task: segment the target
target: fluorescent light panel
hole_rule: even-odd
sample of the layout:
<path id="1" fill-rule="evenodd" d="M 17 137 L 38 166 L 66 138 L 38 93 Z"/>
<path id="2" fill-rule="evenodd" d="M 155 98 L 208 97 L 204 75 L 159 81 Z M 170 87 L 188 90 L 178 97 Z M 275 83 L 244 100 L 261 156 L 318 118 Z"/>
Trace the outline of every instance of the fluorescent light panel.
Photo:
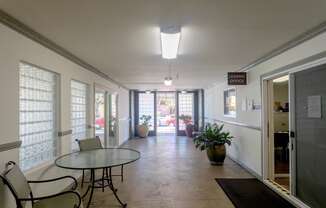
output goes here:
<path id="1" fill-rule="evenodd" d="M 162 58 L 167 59 L 173 59 L 177 58 L 178 49 L 181 35 L 180 30 L 168 31 L 162 31 L 161 29 L 161 40 L 162 54 Z"/>
<path id="2" fill-rule="evenodd" d="M 287 75 L 285 76 L 284 76 L 277 78 L 272 81 L 275 83 L 279 83 L 284 82 L 289 80 L 289 76 Z"/>

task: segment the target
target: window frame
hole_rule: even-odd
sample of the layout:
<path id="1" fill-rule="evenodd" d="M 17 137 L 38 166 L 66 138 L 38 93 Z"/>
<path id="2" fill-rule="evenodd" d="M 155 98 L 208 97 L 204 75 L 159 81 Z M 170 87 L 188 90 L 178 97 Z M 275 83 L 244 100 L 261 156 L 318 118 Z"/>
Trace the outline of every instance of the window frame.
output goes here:
<path id="1" fill-rule="evenodd" d="M 231 87 L 233 88 L 228 88 L 223 90 L 223 113 L 224 117 L 236 118 L 237 116 L 237 91 L 235 87 Z M 235 103 L 235 109 L 234 114 L 230 113 L 230 111 L 228 108 L 228 112 L 226 111 L 228 107 L 226 102 L 228 97 L 231 95 L 229 95 L 230 91 L 234 91 Z M 227 97 L 226 95 L 227 92 Z"/>

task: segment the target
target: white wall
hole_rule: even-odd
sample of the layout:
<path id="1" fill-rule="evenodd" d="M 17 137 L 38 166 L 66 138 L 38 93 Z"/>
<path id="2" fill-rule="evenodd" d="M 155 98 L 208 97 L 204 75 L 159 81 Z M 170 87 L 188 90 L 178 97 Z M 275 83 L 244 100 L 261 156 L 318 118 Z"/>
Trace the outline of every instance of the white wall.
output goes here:
<path id="1" fill-rule="evenodd" d="M 119 99 L 118 111 L 119 121 L 119 145 L 128 139 L 129 125 L 128 121 L 129 115 L 129 106 L 128 91 L 85 69 L 48 49 L 1 24 L 0 25 L 0 95 L 1 99 L 0 104 L 0 144 L 19 140 L 19 128 L 18 124 L 19 120 L 19 73 L 18 66 L 20 61 L 25 61 L 53 71 L 60 75 L 61 88 L 60 93 L 61 98 L 60 103 L 61 112 L 60 113 L 60 131 L 71 130 L 70 121 L 70 80 L 73 79 L 88 83 L 90 87 L 90 99 L 89 124 L 93 124 L 94 119 L 93 88 L 96 83 L 106 87 L 118 93 Z M 27 172 L 28 178 L 49 178 L 55 176 L 64 175 L 68 172 L 53 166 L 45 165 L 46 166 Z M 0 152 L 0 171 L 2 172 L 5 163 L 9 160 L 13 160 L 18 162 L 18 150 L 14 149 L 6 152 Z M 65 154 L 70 152 L 71 137 L 70 135 L 60 138 L 61 146 L 61 154 Z M 11 207 L 7 204 L 3 204 L 4 196 L 0 185 L 0 207 Z M 53 191 L 52 188 L 60 188 L 64 186 L 60 185 L 56 187 L 40 189 L 40 191 Z M 90 134 L 93 134 L 92 129 Z"/>
<path id="2" fill-rule="evenodd" d="M 121 145 L 129 139 L 129 92 L 125 90 L 121 90 L 119 94 L 119 99 L 118 97 L 119 103 L 119 108 L 118 112 L 119 116 L 119 145 Z"/>
<path id="3" fill-rule="evenodd" d="M 251 110 L 242 112 L 241 105 L 243 99 L 254 100 L 254 103 L 261 104 L 261 95 L 260 76 L 264 74 L 304 59 L 322 52 L 326 51 L 326 33 L 323 33 L 279 55 L 252 68 L 248 73 L 248 85 L 244 86 L 237 86 L 237 117 L 233 118 L 225 117 L 223 114 L 223 90 L 228 87 L 226 82 L 216 84 L 209 88 L 205 89 L 205 117 L 209 120 L 215 119 L 224 120 L 243 123 L 252 126 L 261 127 L 261 114 L 260 110 L 253 111 Z M 261 131 L 233 125 L 227 124 L 224 126 L 236 137 L 233 142 L 232 146 L 228 150 L 228 155 L 253 171 L 260 176 L 262 175 L 262 164 Z"/>

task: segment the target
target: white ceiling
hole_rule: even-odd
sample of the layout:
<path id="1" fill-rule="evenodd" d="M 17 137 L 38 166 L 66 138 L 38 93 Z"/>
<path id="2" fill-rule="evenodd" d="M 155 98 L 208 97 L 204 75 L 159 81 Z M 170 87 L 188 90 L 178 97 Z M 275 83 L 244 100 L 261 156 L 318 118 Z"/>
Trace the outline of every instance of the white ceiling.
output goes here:
<path id="1" fill-rule="evenodd" d="M 77 0 L 0 0 L 0 8 L 40 33 L 123 84 L 129 88 L 148 89 L 164 89 L 163 78 L 168 74 L 168 63 L 162 59 L 160 53 L 160 39 L 159 30 L 160 26 L 173 25 L 179 25 L 183 28 L 178 59 L 172 62 L 173 77 L 179 74 L 179 79 L 174 82 L 176 88 L 201 88 L 213 83 L 223 80 L 226 72 L 237 70 L 291 39 L 326 20 L 326 0 L 320 0 L 218 0 Z"/>

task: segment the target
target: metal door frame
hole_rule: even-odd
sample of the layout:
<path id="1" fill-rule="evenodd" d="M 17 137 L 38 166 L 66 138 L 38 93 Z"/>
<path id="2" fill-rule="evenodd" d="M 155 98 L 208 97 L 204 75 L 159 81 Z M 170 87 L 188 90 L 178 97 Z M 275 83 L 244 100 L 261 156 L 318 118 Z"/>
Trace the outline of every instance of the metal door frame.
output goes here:
<path id="1" fill-rule="evenodd" d="M 179 129 L 179 94 L 182 92 L 177 90 L 178 91 L 152 91 L 151 93 L 155 94 L 154 95 L 154 130 L 153 130 L 149 132 L 149 136 L 156 136 L 157 134 L 157 93 L 175 93 L 175 102 L 176 112 L 175 119 L 176 117 L 175 135 L 178 136 L 183 136 L 186 134 L 185 133 L 182 129 L 182 131 L 177 130 Z M 134 112 L 134 120 L 133 118 L 134 126 L 134 136 L 137 136 L 137 127 L 139 123 L 139 94 L 142 93 L 146 93 L 146 91 L 141 91 L 133 90 L 134 96 L 133 102 Z M 198 90 L 190 90 L 192 91 L 187 91 L 187 93 L 193 93 L 194 97 L 194 104 L 193 102 L 194 108 L 194 118 L 195 130 L 197 130 L 199 125 L 199 100 L 198 96 L 199 96 Z"/>

